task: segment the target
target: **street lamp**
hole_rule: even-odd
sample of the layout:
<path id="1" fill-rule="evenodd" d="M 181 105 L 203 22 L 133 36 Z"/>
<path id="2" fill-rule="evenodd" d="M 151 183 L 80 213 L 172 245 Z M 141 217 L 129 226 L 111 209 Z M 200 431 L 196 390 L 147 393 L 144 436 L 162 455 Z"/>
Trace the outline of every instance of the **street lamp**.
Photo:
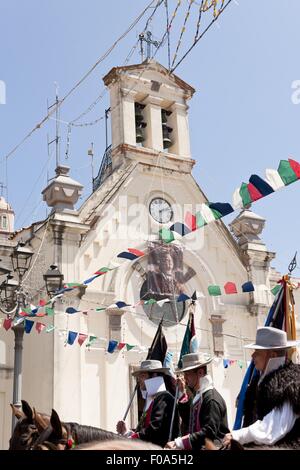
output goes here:
<path id="1" fill-rule="evenodd" d="M 0 284 L 0 310 L 15 323 L 12 327 L 14 333 L 14 343 L 15 345 L 14 352 L 13 399 L 13 405 L 21 409 L 22 387 L 22 362 L 23 340 L 25 328 L 24 322 L 24 318 L 18 315 L 29 303 L 28 293 L 24 291 L 22 283 L 25 273 L 29 270 L 33 253 L 29 248 L 25 247 L 24 243 L 20 242 L 13 250 L 11 257 L 13 271 L 18 275 L 18 282 L 8 273 L 12 272 L 6 267 L 0 265 L 0 275 L 7 275 L 6 280 Z M 52 293 L 61 288 L 63 277 L 56 266 L 52 265 L 45 275 L 43 276 L 46 283 L 48 294 Z M 13 414 L 12 425 L 12 433 L 16 423 L 16 418 Z M 47 279 L 49 284 L 47 287 Z"/>
<path id="2" fill-rule="evenodd" d="M 50 267 L 47 271 L 43 276 L 45 282 L 47 293 L 50 298 L 58 291 L 62 288 L 62 284 L 64 277 L 59 270 L 57 266 L 53 264 Z"/>

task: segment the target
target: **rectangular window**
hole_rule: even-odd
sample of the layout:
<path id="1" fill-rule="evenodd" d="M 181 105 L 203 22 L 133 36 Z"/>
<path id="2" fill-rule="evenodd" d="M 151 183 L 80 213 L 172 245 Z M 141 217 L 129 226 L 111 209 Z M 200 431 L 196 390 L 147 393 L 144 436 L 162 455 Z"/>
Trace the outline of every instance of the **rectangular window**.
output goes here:
<path id="1" fill-rule="evenodd" d="M 7 220 L 7 216 L 5 215 L 4 214 L 1 218 L 1 223 L 0 225 L 3 230 L 7 230 L 8 226 Z"/>

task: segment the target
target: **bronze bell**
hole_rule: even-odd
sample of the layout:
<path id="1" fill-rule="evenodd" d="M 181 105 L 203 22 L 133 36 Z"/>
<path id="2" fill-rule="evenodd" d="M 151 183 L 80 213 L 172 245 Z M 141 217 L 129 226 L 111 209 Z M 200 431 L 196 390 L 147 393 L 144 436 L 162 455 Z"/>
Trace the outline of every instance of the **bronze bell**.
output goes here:
<path id="1" fill-rule="evenodd" d="M 142 109 L 146 106 L 139 103 L 135 103 L 135 114 L 136 134 L 136 141 L 137 143 L 141 143 L 145 141 L 145 139 L 143 130 L 147 125 L 146 121 L 144 123 L 144 118 L 142 113 Z"/>
<path id="2" fill-rule="evenodd" d="M 145 141 L 145 137 L 144 136 L 142 127 L 137 127 L 136 130 L 136 141 L 137 143 L 141 143 Z"/>
<path id="3" fill-rule="evenodd" d="M 163 132 L 163 148 L 168 148 L 172 146 L 172 142 L 168 134 L 174 130 L 170 127 L 164 124 L 163 124 L 162 128 Z"/>

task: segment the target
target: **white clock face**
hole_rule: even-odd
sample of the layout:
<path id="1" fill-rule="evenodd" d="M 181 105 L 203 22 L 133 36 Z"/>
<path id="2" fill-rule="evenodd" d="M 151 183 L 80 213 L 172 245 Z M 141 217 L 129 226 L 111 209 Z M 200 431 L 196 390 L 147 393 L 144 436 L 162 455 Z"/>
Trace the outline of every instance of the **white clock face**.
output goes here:
<path id="1" fill-rule="evenodd" d="M 169 223 L 173 216 L 173 212 L 171 206 L 165 199 L 161 198 L 154 198 L 151 202 L 149 208 L 151 216 L 158 222 L 161 223 Z"/>

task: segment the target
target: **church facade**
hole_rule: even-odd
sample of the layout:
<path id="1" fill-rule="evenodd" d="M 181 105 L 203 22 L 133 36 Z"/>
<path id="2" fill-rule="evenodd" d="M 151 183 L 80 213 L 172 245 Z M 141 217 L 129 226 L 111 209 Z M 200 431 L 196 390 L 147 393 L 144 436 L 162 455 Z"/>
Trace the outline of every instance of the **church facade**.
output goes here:
<path id="1" fill-rule="evenodd" d="M 123 417 L 135 385 L 130 372 L 146 356 L 162 316 L 164 333 L 175 364 L 177 363 L 189 313 L 190 302 L 176 302 L 177 295 L 184 293 L 190 296 L 196 291 L 200 293 L 195 304 L 195 327 L 200 350 L 214 356 L 210 371 L 216 386 L 227 402 L 230 423 L 232 427 L 235 414 L 235 402 L 249 358 L 242 346 L 254 339 L 257 326 L 262 325 L 274 297 L 270 290 L 281 276 L 269 267 L 276 254 L 268 251 L 260 236 L 266 220 L 247 209 L 241 212 L 230 225 L 231 232 L 220 219 L 165 246 L 160 240 L 159 231 L 177 222 L 183 222 L 186 212 L 196 213 L 199 205 L 209 201 L 191 174 L 195 162 L 191 156 L 188 117 L 188 104 L 196 90 L 155 61 L 146 61 L 142 64 L 113 68 L 103 79 L 109 90 L 112 144 L 106 149 L 99 173 L 95 179 L 93 192 L 77 211 L 75 207 L 83 186 L 70 177 L 68 167 L 58 166 L 56 176 L 42 192 L 45 203 L 53 209 L 47 219 L 17 232 L 11 231 L 10 240 L 0 242 L 1 253 L 5 253 L 22 238 L 36 254 L 25 282 L 35 305 L 44 296 L 43 275 L 51 264 L 56 264 L 63 275 L 65 283 L 82 282 L 104 267 L 115 268 L 84 286 L 72 290 L 55 301 L 55 316 L 38 319 L 46 326 L 39 335 L 35 330 L 24 338 L 22 396 L 39 410 L 50 413 L 54 407 L 64 421 L 75 421 L 115 431 L 116 422 Z M 0 385 L 1 447 L 6 449 L 11 425 L 10 403 L 12 394 L 13 332 L 0 328 Z M 255 292 L 216 296 L 208 296 L 208 285 L 225 285 L 229 280 L 240 286 L 249 280 L 255 285 Z M 76 332 L 89 336 L 83 346 L 66 344 L 68 331 Z M 121 262 L 117 255 L 131 248 L 145 254 L 134 260 Z M 107 348 L 109 339 L 135 346 L 108 353 Z M 127 419 L 130 427 L 137 423 L 138 403 L 135 399 Z M 141 302 L 151 298 L 162 299 L 170 293 L 170 301 L 160 305 Z M 235 363 L 224 370 L 223 358 Z M 114 304 L 119 300 L 129 305 L 120 309 Z M 67 307 L 72 307 L 81 313 L 66 314 Z M 97 338 L 86 347 L 91 335 Z M 56 328 L 46 334 L 48 325 Z"/>

